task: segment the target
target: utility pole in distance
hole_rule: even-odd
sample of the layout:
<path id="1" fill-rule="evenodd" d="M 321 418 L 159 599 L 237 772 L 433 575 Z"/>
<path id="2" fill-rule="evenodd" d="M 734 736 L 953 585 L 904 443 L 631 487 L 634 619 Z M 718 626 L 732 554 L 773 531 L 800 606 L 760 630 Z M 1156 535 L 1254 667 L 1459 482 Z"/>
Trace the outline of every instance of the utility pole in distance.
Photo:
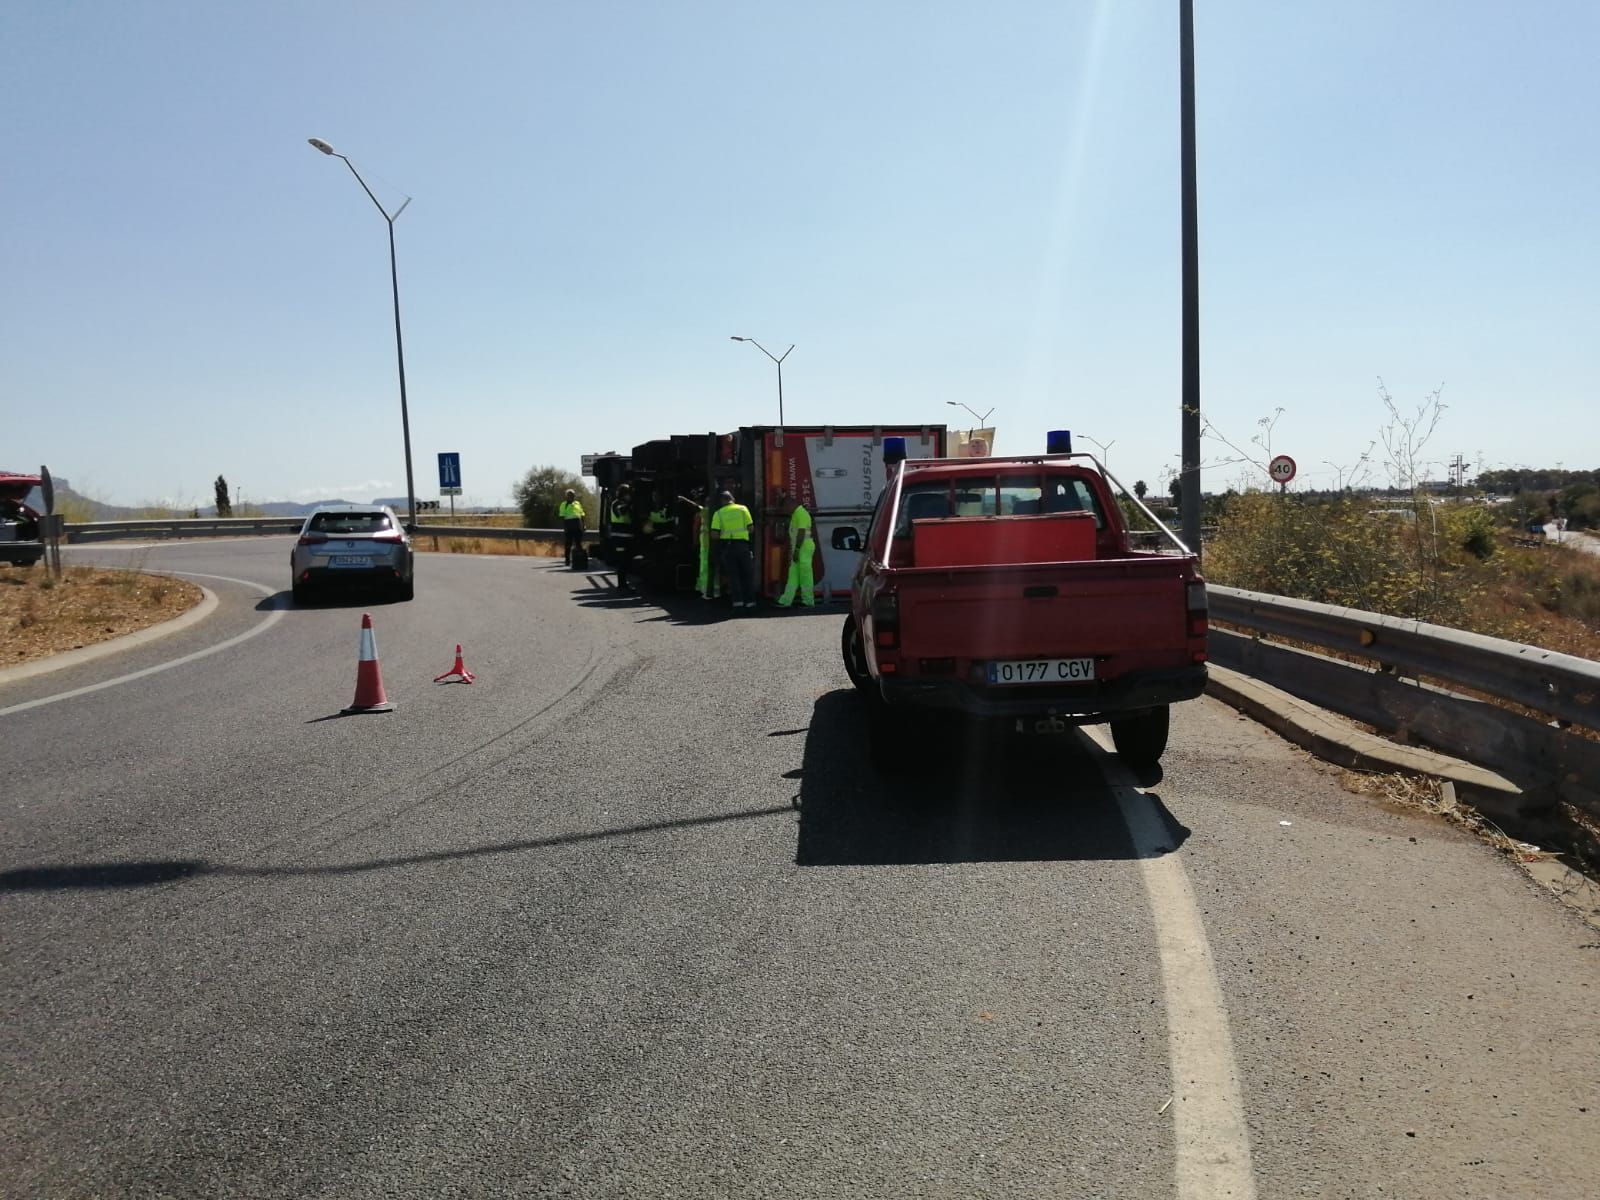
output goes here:
<path id="1" fill-rule="evenodd" d="M 1182 249 L 1182 320 L 1181 527 L 1184 541 L 1197 557 L 1201 552 L 1201 525 L 1199 328 L 1197 183 L 1196 172 L 1193 0 L 1180 0 L 1180 90 Z"/>

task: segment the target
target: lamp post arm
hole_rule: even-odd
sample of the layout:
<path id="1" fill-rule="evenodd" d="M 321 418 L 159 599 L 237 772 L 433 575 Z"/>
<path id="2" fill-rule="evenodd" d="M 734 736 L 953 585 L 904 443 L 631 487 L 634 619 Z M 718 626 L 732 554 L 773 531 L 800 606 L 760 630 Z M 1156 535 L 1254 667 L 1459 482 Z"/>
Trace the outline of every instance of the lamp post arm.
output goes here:
<path id="1" fill-rule="evenodd" d="M 378 199 L 347 157 L 343 155 L 335 155 L 341 159 L 380 212 L 391 225 L 398 217 L 410 201 L 410 197 L 406 198 L 395 212 L 391 215 Z"/>

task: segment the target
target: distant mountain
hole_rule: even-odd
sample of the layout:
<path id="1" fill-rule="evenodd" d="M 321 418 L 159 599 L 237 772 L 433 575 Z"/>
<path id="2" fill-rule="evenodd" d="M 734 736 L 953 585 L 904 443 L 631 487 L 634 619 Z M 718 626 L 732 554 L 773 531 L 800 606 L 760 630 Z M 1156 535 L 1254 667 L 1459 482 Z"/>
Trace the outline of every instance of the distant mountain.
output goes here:
<path id="1" fill-rule="evenodd" d="M 307 503 L 281 502 L 269 502 L 258 504 L 251 504 L 247 507 L 259 510 L 266 515 L 278 517 L 289 516 L 303 516 L 322 506 L 347 504 L 352 502 L 340 499 L 328 499 Z"/>

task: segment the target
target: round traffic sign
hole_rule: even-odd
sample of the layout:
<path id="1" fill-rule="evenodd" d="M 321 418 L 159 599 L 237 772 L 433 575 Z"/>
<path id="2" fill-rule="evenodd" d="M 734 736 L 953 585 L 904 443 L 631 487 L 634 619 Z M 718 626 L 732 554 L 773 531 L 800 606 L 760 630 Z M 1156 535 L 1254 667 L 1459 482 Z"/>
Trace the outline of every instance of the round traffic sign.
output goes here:
<path id="1" fill-rule="evenodd" d="M 1278 455 L 1271 460 L 1268 466 L 1268 471 L 1274 482 L 1284 486 L 1295 477 L 1297 469 L 1295 461 L 1287 455 Z"/>

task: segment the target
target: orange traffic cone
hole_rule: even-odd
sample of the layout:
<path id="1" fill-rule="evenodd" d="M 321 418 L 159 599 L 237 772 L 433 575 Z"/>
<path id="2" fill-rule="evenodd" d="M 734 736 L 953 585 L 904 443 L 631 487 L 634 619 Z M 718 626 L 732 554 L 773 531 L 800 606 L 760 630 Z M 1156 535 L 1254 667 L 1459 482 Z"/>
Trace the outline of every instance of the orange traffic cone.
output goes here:
<path id="1" fill-rule="evenodd" d="M 394 711 L 395 705 L 387 700 L 381 676 L 371 615 L 363 614 L 360 642 L 356 692 L 352 705 L 342 710 L 345 715 Z"/>
<path id="2" fill-rule="evenodd" d="M 434 679 L 435 683 L 451 681 L 457 681 L 469 684 L 474 683 L 475 675 L 467 669 L 464 663 L 461 644 L 456 644 L 454 666 L 448 671 Z"/>

